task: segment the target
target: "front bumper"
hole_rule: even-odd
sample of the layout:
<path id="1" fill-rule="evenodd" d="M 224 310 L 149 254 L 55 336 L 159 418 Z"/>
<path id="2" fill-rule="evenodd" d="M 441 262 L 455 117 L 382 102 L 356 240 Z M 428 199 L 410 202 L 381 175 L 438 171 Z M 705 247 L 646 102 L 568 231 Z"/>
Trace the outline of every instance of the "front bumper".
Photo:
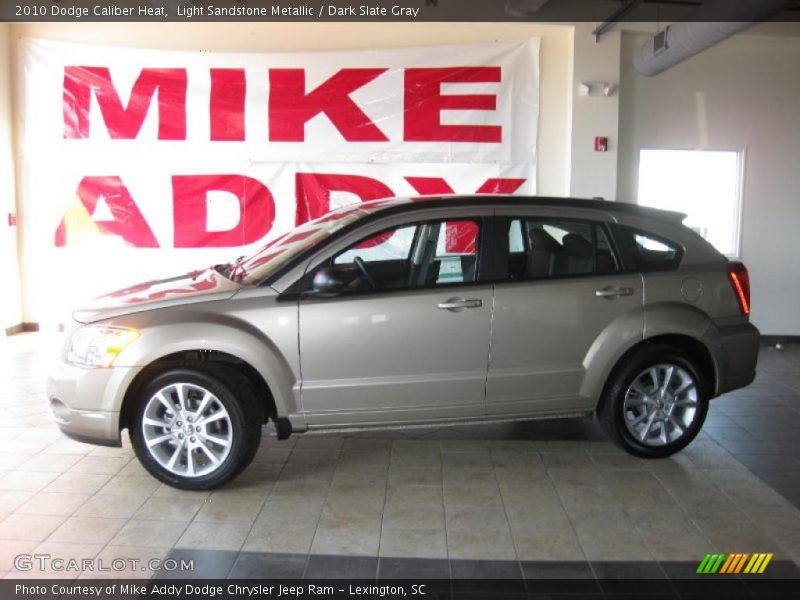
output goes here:
<path id="1" fill-rule="evenodd" d="M 55 421 L 65 435 L 79 441 L 102 445 L 121 446 L 119 422 L 121 403 L 120 390 L 125 388 L 119 385 L 122 374 L 118 368 L 96 369 L 86 369 L 60 362 L 49 373 L 46 383 L 47 400 Z"/>
<path id="2" fill-rule="evenodd" d="M 56 421 L 63 434 L 75 441 L 98 445 L 120 447 L 121 441 L 118 425 L 119 419 L 119 413 L 110 413 L 83 411 L 71 411 L 71 420 L 67 422 Z"/>

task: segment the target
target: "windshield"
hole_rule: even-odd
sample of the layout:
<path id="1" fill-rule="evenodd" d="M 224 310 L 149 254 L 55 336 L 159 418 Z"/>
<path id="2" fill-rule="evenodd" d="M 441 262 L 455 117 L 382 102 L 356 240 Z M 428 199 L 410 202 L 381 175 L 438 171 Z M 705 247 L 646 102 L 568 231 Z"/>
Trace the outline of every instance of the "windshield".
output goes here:
<path id="1" fill-rule="evenodd" d="M 230 278 L 248 284 L 256 284 L 275 271 L 303 253 L 323 242 L 333 234 L 367 214 L 374 211 L 379 203 L 371 202 L 368 206 L 361 204 L 351 205 L 331 212 L 319 218 L 305 223 L 270 242 L 254 254 L 243 258 L 230 267 Z"/>

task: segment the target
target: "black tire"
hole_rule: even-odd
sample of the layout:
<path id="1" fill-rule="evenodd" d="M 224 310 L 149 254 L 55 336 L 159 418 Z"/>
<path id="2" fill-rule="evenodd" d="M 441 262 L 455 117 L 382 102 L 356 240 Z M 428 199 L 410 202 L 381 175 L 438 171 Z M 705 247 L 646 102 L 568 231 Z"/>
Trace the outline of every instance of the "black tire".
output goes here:
<path id="1" fill-rule="evenodd" d="M 644 458 L 662 458 L 680 451 L 694 439 L 700 430 L 706 417 L 710 395 L 708 382 L 701 371 L 685 353 L 671 346 L 656 344 L 647 344 L 627 355 L 612 373 L 607 383 L 597 411 L 598 417 L 606 433 L 629 453 Z M 630 387 L 640 374 L 651 367 L 665 364 L 672 364 L 684 369 L 694 381 L 696 392 L 696 407 L 693 419 L 681 436 L 669 443 L 657 446 L 645 444 L 631 433 L 626 423 L 625 398 Z"/>
<path id="2" fill-rule="evenodd" d="M 244 377 L 234 369 L 218 365 L 192 365 L 173 369 L 156 374 L 138 392 L 133 416 L 129 429 L 130 440 L 137 457 L 146 470 L 159 480 L 173 487 L 186 490 L 204 490 L 218 487 L 238 476 L 251 462 L 259 446 L 263 420 L 263 409 L 257 399 L 252 387 Z M 174 383 L 187 383 L 200 386 L 213 394 L 225 408 L 230 419 L 231 439 L 228 454 L 211 473 L 195 477 L 177 475 L 161 465 L 151 453 L 146 444 L 142 423 L 148 401 L 160 390 Z"/>

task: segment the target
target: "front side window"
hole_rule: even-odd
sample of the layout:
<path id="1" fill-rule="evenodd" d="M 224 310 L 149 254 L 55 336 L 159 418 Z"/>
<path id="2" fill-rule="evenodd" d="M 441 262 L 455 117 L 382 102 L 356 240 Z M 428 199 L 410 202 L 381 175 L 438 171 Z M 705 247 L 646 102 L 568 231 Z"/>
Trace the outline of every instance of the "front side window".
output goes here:
<path id="1" fill-rule="evenodd" d="M 531 279 L 611 273 L 619 270 L 619 263 L 610 243 L 605 228 L 597 223 L 551 219 L 529 218 L 513 218 L 509 220 L 508 235 L 509 260 L 508 271 L 510 279 Z"/>
<path id="2" fill-rule="evenodd" d="M 327 268 L 330 276 L 342 283 L 342 293 L 351 293 L 421 288 L 451 284 L 476 282 L 478 247 L 480 225 L 478 220 L 448 220 L 442 221 L 422 222 L 388 229 L 362 239 L 331 258 L 315 269 L 315 273 Z"/>
<path id="3" fill-rule="evenodd" d="M 358 257 L 367 262 L 400 261 L 406 261 L 410 256 L 416 230 L 416 226 L 413 225 L 380 233 L 360 242 L 346 251 L 336 256 L 333 264 L 341 265 L 353 263 L 354 259 Z"/>

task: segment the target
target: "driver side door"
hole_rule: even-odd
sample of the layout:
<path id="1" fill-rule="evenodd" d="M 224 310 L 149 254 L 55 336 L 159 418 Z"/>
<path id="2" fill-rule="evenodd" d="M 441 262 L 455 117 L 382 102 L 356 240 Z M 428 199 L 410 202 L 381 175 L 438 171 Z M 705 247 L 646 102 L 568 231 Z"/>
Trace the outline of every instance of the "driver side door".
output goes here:
<path id="1" fill-rule="evenodd" d="M 305 281 L 310 282 L 321 269 L 341 282 L 341 291 L 333 297 L 315 297 L 309 283 L 299 302 L 302 407 L 309 425 L 408 422 L 479 416 L 485 414 L 485 384 L 488 365 L 492 284 L 480 282 L 481 219 L 460 217 L 401 223 L 369 233 L 333 252 L 308 271 Z"/>

